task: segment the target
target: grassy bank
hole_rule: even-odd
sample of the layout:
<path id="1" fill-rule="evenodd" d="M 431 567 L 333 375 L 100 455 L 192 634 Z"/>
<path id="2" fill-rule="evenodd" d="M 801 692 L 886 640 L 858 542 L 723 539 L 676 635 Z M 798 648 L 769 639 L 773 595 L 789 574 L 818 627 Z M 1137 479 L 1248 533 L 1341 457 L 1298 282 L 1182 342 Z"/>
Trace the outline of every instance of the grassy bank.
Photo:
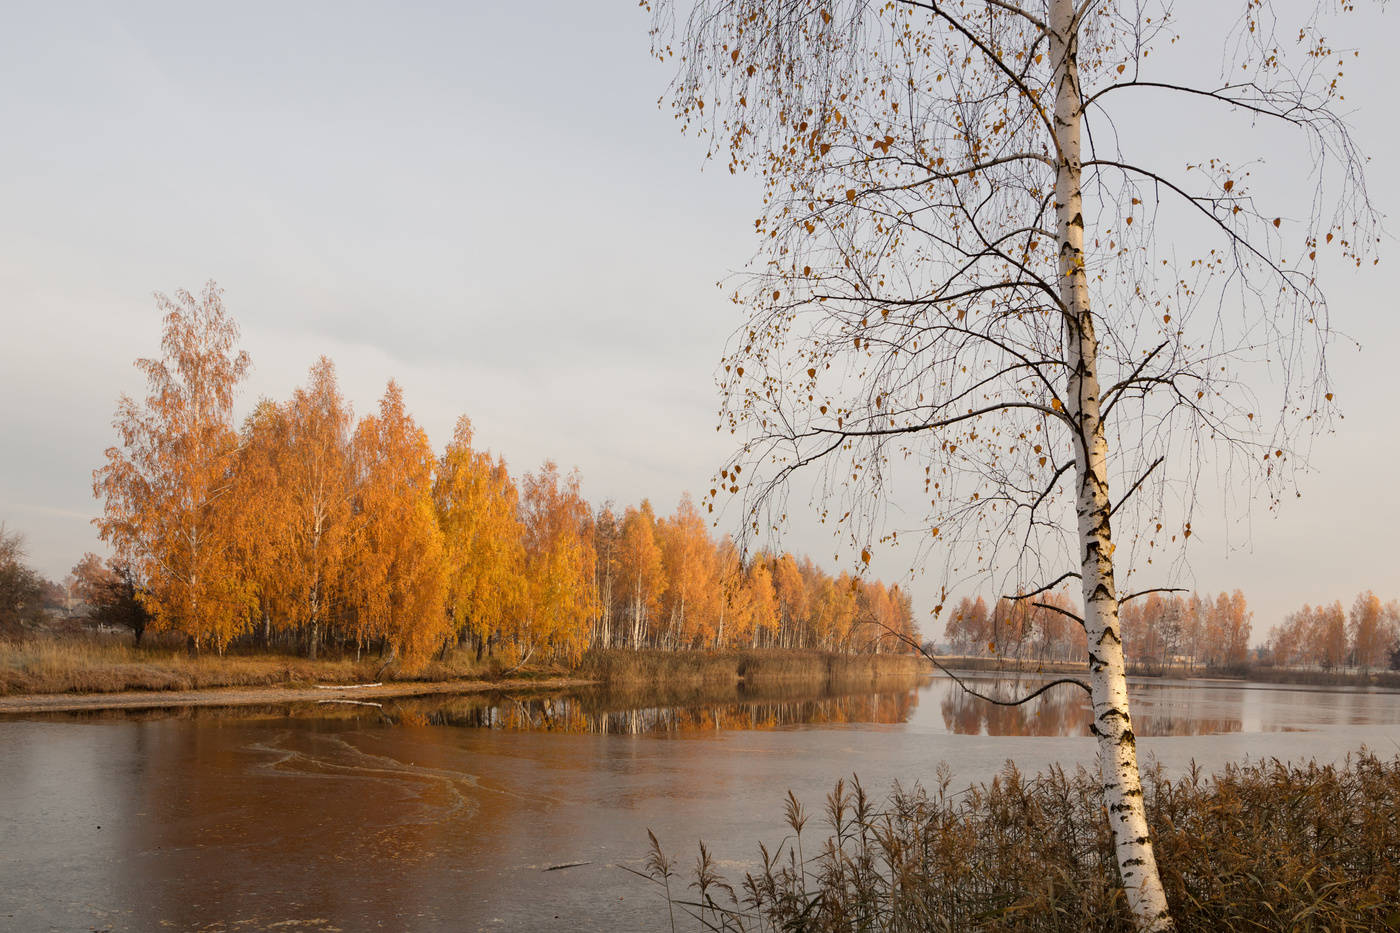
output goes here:
<path id="1" fill-rule="evenodd" d="M 1028 780 L 1009 763 L 997 780 L 950 794 L 946 774 L 932 791 L 896 789 L 884 803 L 870 798 L 859 784 L 838 784 L 815 819 L 791 796 L 786 810 L 790 834 L 756 859 L 762 867 L 740 879 L 723 878 L 702 845 L 695 867 L 683 875 L 654 839 L 647 872 L 670 896 L 669 906 L 681 929 L 844 931 L 854 929 L 902 930 L 1131 931 L 1096 776 L 1081 769 L 1071 776 L 1057 769 Z M 1196 772 L 1172 781 L 1156 770 L 1143 775 L 1147 809 L 1171 910 L 1181 930 L 1392 930 L 1400 927 L 1400 760 L 1386 760 L 1361 752 L 1341 766 L 1287 766 L 1275 761 L 1232 766 L 1212 778 Z"/>
<path id="2" fill-rule="evenodd" d="M 378 659 L 326 658 L 313 661 L 276 653 L 205 654 L 193 658 L 181 649 L 157 645 L 136 647 L 124 640 L 85 638 L 55 639 L 41 638 L 18 641 L 0 641 L 0 695 L 55 693 L 103 693 L 136 690 L 172 691 L 226 687 L 301 686 L 331 683 L 361 683 L 373 680 L 412 680 L 431 681 L 490 678 L 501 674 L 497 665 L 476 663 L 474 653 L 464 651 L 428 664 L 409 675 Z"/>
<path id="3" fill-rule="evenodd" d="M 0 696 L 60 693 L 109 693 L 123 691 L 180 691 L 232 687 L 299 687 L 317 684 L 399 681 L 433 682 L 562 676 L 566 674 L 622 687 L 660 687 L 686 689 L 711 686 L 801 684 L 819 688 L 863 685 L 887 679 L 915 677 L 929 668 L 908 655 L 842 655 L 830 653 L 770 650 L 707 652 L 671 652 L 614 650 L 590 652 L 574 670 L 544 661 L 516 669 L 497 659 L 476 660 L 475 653 L 464 649 L 410 671 L 376 658 L 326 657 L 313 661 L 286 654 L 244 652 L 193 657 L 175 646 L 134 646 L 125 640 L 74 637 L 0 641 Z"/>

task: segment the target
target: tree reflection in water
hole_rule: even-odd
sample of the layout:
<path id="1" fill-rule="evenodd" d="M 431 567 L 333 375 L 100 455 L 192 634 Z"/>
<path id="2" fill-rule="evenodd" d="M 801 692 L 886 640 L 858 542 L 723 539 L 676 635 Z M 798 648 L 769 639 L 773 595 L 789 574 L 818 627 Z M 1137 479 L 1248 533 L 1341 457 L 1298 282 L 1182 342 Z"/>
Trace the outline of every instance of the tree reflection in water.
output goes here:
<path id="1" fill-rule="evenodd" d="M 664 688 L 612 689 L 601 687 L 564 693 L 484 693 L 387 698 L 371 703 L 351 703 L 343 700 L 258 706 L 95 710 L 33 714 L 31 718 L 84 721 L 187 719 L 212 721 L 309 719 L 372 722 L 392 726 L 456 726 L 500 731 L 606 735 L 658 735 L 789 728 L 803 725 L 900 724 L 937 728 L 937 716 L 913 717 L 920 701 L 936 706 L 945 732 L 966 735 L 1013 736 L 1088 736 L 1089 704 L 1080 691 L 1069 685 L 1054 688 L 1022 706 L 1002 707 L 971 696 L 949 678 L 883 679 L 878 686 L 822 688 L 810 685 L 730 685 L 668 690 Z M 1132 686 L 1137 708 L 1134 732 L 1140 736 L 1191 736 L 1243 732 L 1245 689 L 1207 689 L 1183 684 L 1138 683 Z M 1379 717 L 1363 694 L 1330 696 L 1326 713 L 1343 722 L 1393 722 L 1396 713 L 1388 704 Z M 1036 674 L 1018 678 L 969 675 L 977 690 L 1004 699 L 1023 696 L 1044 682 Z M 1261 727 L 1267 732 L 1290 728 L 1298 713 L 1291 709 L 1276 722 L 1265 716 Z"/>
<path id="2" fill-rule="evenodd" d="M 1001 736 L 1089 736 L 1091 707 L 1087 696 L 1071 685 L 1057 687 L 1026 703 L 1016 706 L 1002 706 L 975 697 L 949 682 L 940 703 L 945 729 L 954 734 Z M 1205 718 L 1195 714 L 1185 705 L 1176 711 L 1159 689 L 1148 690 L 1134 718 L 1134 733 L 1140 736 L 1189 736 L 1241 732 L 1243 719 L 1239 716 Z M 998 698 L 1016 698 L 1034 690 L 1037 684 L 1014 679 L 978 680 L 978 689 Z"/>
<path id="3" fill-rule="evenodd" d="M 459 726 L 510 731 L 633 735 L 773 729 L 806 724 L 893 724 L 906 722 L 917 704 L 917 691 L 912 685 L 897 689 L 885 686 L 879 691 L 840 693 L 765 692 L 755 695 L 733 691 L 660 701 L 653 695 L 600 691 L 565 695 L 428 698 L 387 703 L 382 714 L 393 722 Z"/>

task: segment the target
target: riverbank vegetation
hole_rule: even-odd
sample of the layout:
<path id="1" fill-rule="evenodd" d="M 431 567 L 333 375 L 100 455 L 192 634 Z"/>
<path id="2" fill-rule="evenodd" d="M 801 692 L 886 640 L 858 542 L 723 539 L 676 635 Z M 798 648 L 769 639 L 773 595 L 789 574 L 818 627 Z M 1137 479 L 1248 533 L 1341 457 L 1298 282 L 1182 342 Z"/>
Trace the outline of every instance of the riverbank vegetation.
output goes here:
<path id="1" fill-rule="evenodd" d="M 953 793 L 945 766 L 933 787 L 896 788 L 884 802 L 869 795 L 858 781 L 837 784 L 818 814 L 790 795 L 786 804 L 787 836 L 756 854 L 757 868 L 738 879 L 726 878 L 703 843 L 692 867 L 683 867 L 653 837 L 646 873 L 666 894 L 674 928 L 735 931 L 780 929 L 917 931 L 946 930 L 1127 931 L 1134 929 L 1117 875 L 1098 776 L 1081 768 L 1071 774 L 1057 769 L 1029 778 L 1008 763 L 996 780 Z M 1196 770 L 1174 779 L 1150 767 L 1143 774 L 1146 809 L 1169 903 L 1179 930 L 1394 930 L 1400 921 L 1400 824 L 1400 758 L 1384 759 L 1364 750 L 1339 765 L 1244 762 L 1211 777 Z"/>
<path id="2" fill-rule="evenodd" d="M 583 498 L 581 478 L 546 461 L 536 473 L 511 474 L 504 459 L 478 447 L 465 416 L 439 456 L 409 412 L 399 386 L 391 381 L 375 410 L 357 420 L 338 388 L 333 362 L 322 357 L 289 400 L 260 399 L 239 426 L 234 419 L 234 396 L 250 365 L 218 288 L 211 282 L 200 295 L 157 296 L 164 318 L 160 357 L 136 361 L 149 389 L 143 400 L 121 396 L 114 421 L 118 436 L 93 480 L 103 511 L 96 525 L 114 553 L 106 562 L 89 553 L 75 566 L 66 593 L 105 624 L 130 629 L 139 644 L 146 631 L 180 635 L 190 652 L 242 650 L 389 657 L 417 666 L 466 645 L 479 661 L 499 656 L 514 664 L 542 661 L 576 665 L 587 649 L 657 650 L 768 648 L 858 652 L 905 648 L 916 640 L 911 597 L 902 587 L 843 573 L 833 577 L 806 557 L 774 552 L 745 553 L 727 536 L 713 538 L 699 508 L 685 495 L 670 516 L 658 515 L 651 505 L 594 507 Z M 38 623 L 37 592 L 26 591 L 21 613 L 0 623 L 0 634 L 22 635 Z"/>
<path id="3" fill-rule="evenodd" d="M 655 692 L 685 689 L 794 684 L 820 689 L 910 681 L 931 671 L 931 667 L 913 655 L 887 653 L 878 655 L 780 649 L 674 652 L 601 649 L 588 651 L 574 665 L 539 658 L 522 665 L 503 656 L 477 658 L 474 650 L 459 647 L 415 665 L 404 665 L 399 658 L 333 653 L 310 660 L 291 653 L 245 648 L 215 654 L 190 655 L 176 638 L 164 637 L 137 646 L 123 639 L 71 636 L 0 640 L 0 695 L 190 690 L 230 687 L 299 686 L 399 681 L 425 682 L 522 680 L 567 676 L 620 688 L 637 688 Z"/>
<path id="4" fill-rule="evenodd" d="M 67 693 L 104 693 L 135 690 L 167 691 L 230 687 L 293 686 L 334 683 L 359 683 L 384 679 L 447 680 L 473 680 L 501 676 L 500 663 L 480 663 L 471 652 L 457 652 L 424 663 L 410 674 L 386 665 L 383 660 L 367 656 L 356 662 L 353 656 L 323 657 L 311 660 L 284 653 L 262 651 L 226 652 L 223 656 L 207 654 L 195 656 L 170 640 L 152 640 L 150 644 L 134 645 L 124 639 L 73 636 L 61 638 L 44 637 L 0 641 L 0 695 Z"/>

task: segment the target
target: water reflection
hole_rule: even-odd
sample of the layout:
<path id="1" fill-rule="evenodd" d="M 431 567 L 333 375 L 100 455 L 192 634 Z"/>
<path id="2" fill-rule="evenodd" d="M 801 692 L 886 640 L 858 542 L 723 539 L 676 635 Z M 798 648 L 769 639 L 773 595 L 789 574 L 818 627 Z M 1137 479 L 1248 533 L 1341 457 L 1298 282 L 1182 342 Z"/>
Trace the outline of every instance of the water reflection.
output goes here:
<path id="1" fill-rule="evenodd" d="M 945 691 L 940 701 L 940 707 L 946 731 L 966 735 L 1015 736 L 1071 736 L 1088 734 L 1089 705 L 1081 690 L 1073 686 L 1055 688 L 1026 703 L 1015 706 L 1003 706 L 985 701 L 949 683 L 953 689 Z M 1008 681 L 984 682 L 977 683 L 977 689 L 991 696 L 1008 699 L 1030 692 L 1034 687 Z"/>
<path id="2" fill-rule="evenodd" d="M 1020 706 L 998 706 L 971 695 L 946 676 L 889 682 L 863 690 L 825 690 L 808 685 L 726 686 L 685 689 L 648 688 L 629 690 L 597 688 L 558 692 L 477 693 L 376 699 L 372 702 L 331 701 L 253 706 L 70 711 L 7 717 L 74 722 L 186 720 L 203 723 L 307 720 L 359 726 L 450 727 L 496 731 L 589 735 L 678 736 L 725 732 L 837 726 L 906 726 L 916 731 L 1009 737 L 1080 737 L 1090 735 L 1091 712 L 1088 697 L 1074 685 L 1061 685 Z M 1303 731 L 1333 724 L 1364 725 L 1400 722 L 1400 702 L 1394 693 L 1331 689 L 1283 688 L 1241 683 L 1136 679 L 1130 685 L 1135 733 L 1141 737 Z M 1024 696 L 1045 682 L 1034 675 L 1008 678 L 978 673 L 963 675 L 979 692 L 1006 699 Z"/>
<path id="3" fill-rule="evenodd" d="M 912 685 L 897 689 L 846 694 L 785 692 L 721 694 L 660 703 L 644 695 L 601 691 L 529 697 L 459 698 L 422 698 L 386 703 L 382 715 L 388 722 L 483 728 L 508 731 L 635 735 L 774 729 L 801 725 L 866 724 L 897 724 L 906 722 L 918 702 L 918 692 Z"/>
<path id="4" fill-rule="evenodd" d="M 1025 703 L 1007 707 L 979 699 L 948 681 L 934 681 L 929 690 L 940 692 L 939 705 L 945 730 L 953 734 L 1000 736 L 1085 736 L 1090 734 L 1091 706 L 1088 696 L 1079 688 L 1071 685 L 1058 686 Z M 1132 690 L 1134 732 L 1140 736 L 1193 736 L 1240 732 L 1243 725 L 1244 690 L 1233 690 L 1204 702 L 1194 689 L 1136 683 Z M 983 678 L 974 681 L 977 691 L 1006 701 L 1034 692 L 1041 680 Z"/>

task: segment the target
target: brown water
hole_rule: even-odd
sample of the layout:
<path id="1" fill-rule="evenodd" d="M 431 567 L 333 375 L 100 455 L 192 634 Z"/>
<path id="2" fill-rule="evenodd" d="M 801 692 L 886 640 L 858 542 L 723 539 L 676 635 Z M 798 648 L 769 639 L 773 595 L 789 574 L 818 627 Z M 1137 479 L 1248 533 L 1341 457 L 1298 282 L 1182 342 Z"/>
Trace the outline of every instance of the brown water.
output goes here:
<path id="1" fill-rule="evenodd" d="M 941 677 L 916 688 L 822 696 L 803 692 L 655 697 L 588 692 L 563 696 L 404 699 L 370 706 L 342 704 L 58 715 L 0 720 L 0 930 L 317 930 L 668 929 L 664 905 L 647 885 L 617 866 L 640 867 L 649 826 L 686 865 L 703 837 L 732 876 L 751 864 L 758 840 L 779 841 L 782 797 L 789 787 L 815 811 L 834 780 L 855 772 L 873 790 L 932 776 L 939 762 L 951 764 L 957 784 L 987 779 L 1010 758 L 1026 771 L 1093 760 L 1084 702 L 1070 687 L 1012 711 L 975 701 Z M 1335 760 L 1364 744 L 1384 755 L 1400 753 L 1400 694 L 1349 690 L 1152 682 L 1133 686 L 1142 752 L 1175 772 L 1194 759 L 1210 770 L 1247 755 Z M 979 678 L 980 689 L 1011 689 L 1012 685 Z"/>

